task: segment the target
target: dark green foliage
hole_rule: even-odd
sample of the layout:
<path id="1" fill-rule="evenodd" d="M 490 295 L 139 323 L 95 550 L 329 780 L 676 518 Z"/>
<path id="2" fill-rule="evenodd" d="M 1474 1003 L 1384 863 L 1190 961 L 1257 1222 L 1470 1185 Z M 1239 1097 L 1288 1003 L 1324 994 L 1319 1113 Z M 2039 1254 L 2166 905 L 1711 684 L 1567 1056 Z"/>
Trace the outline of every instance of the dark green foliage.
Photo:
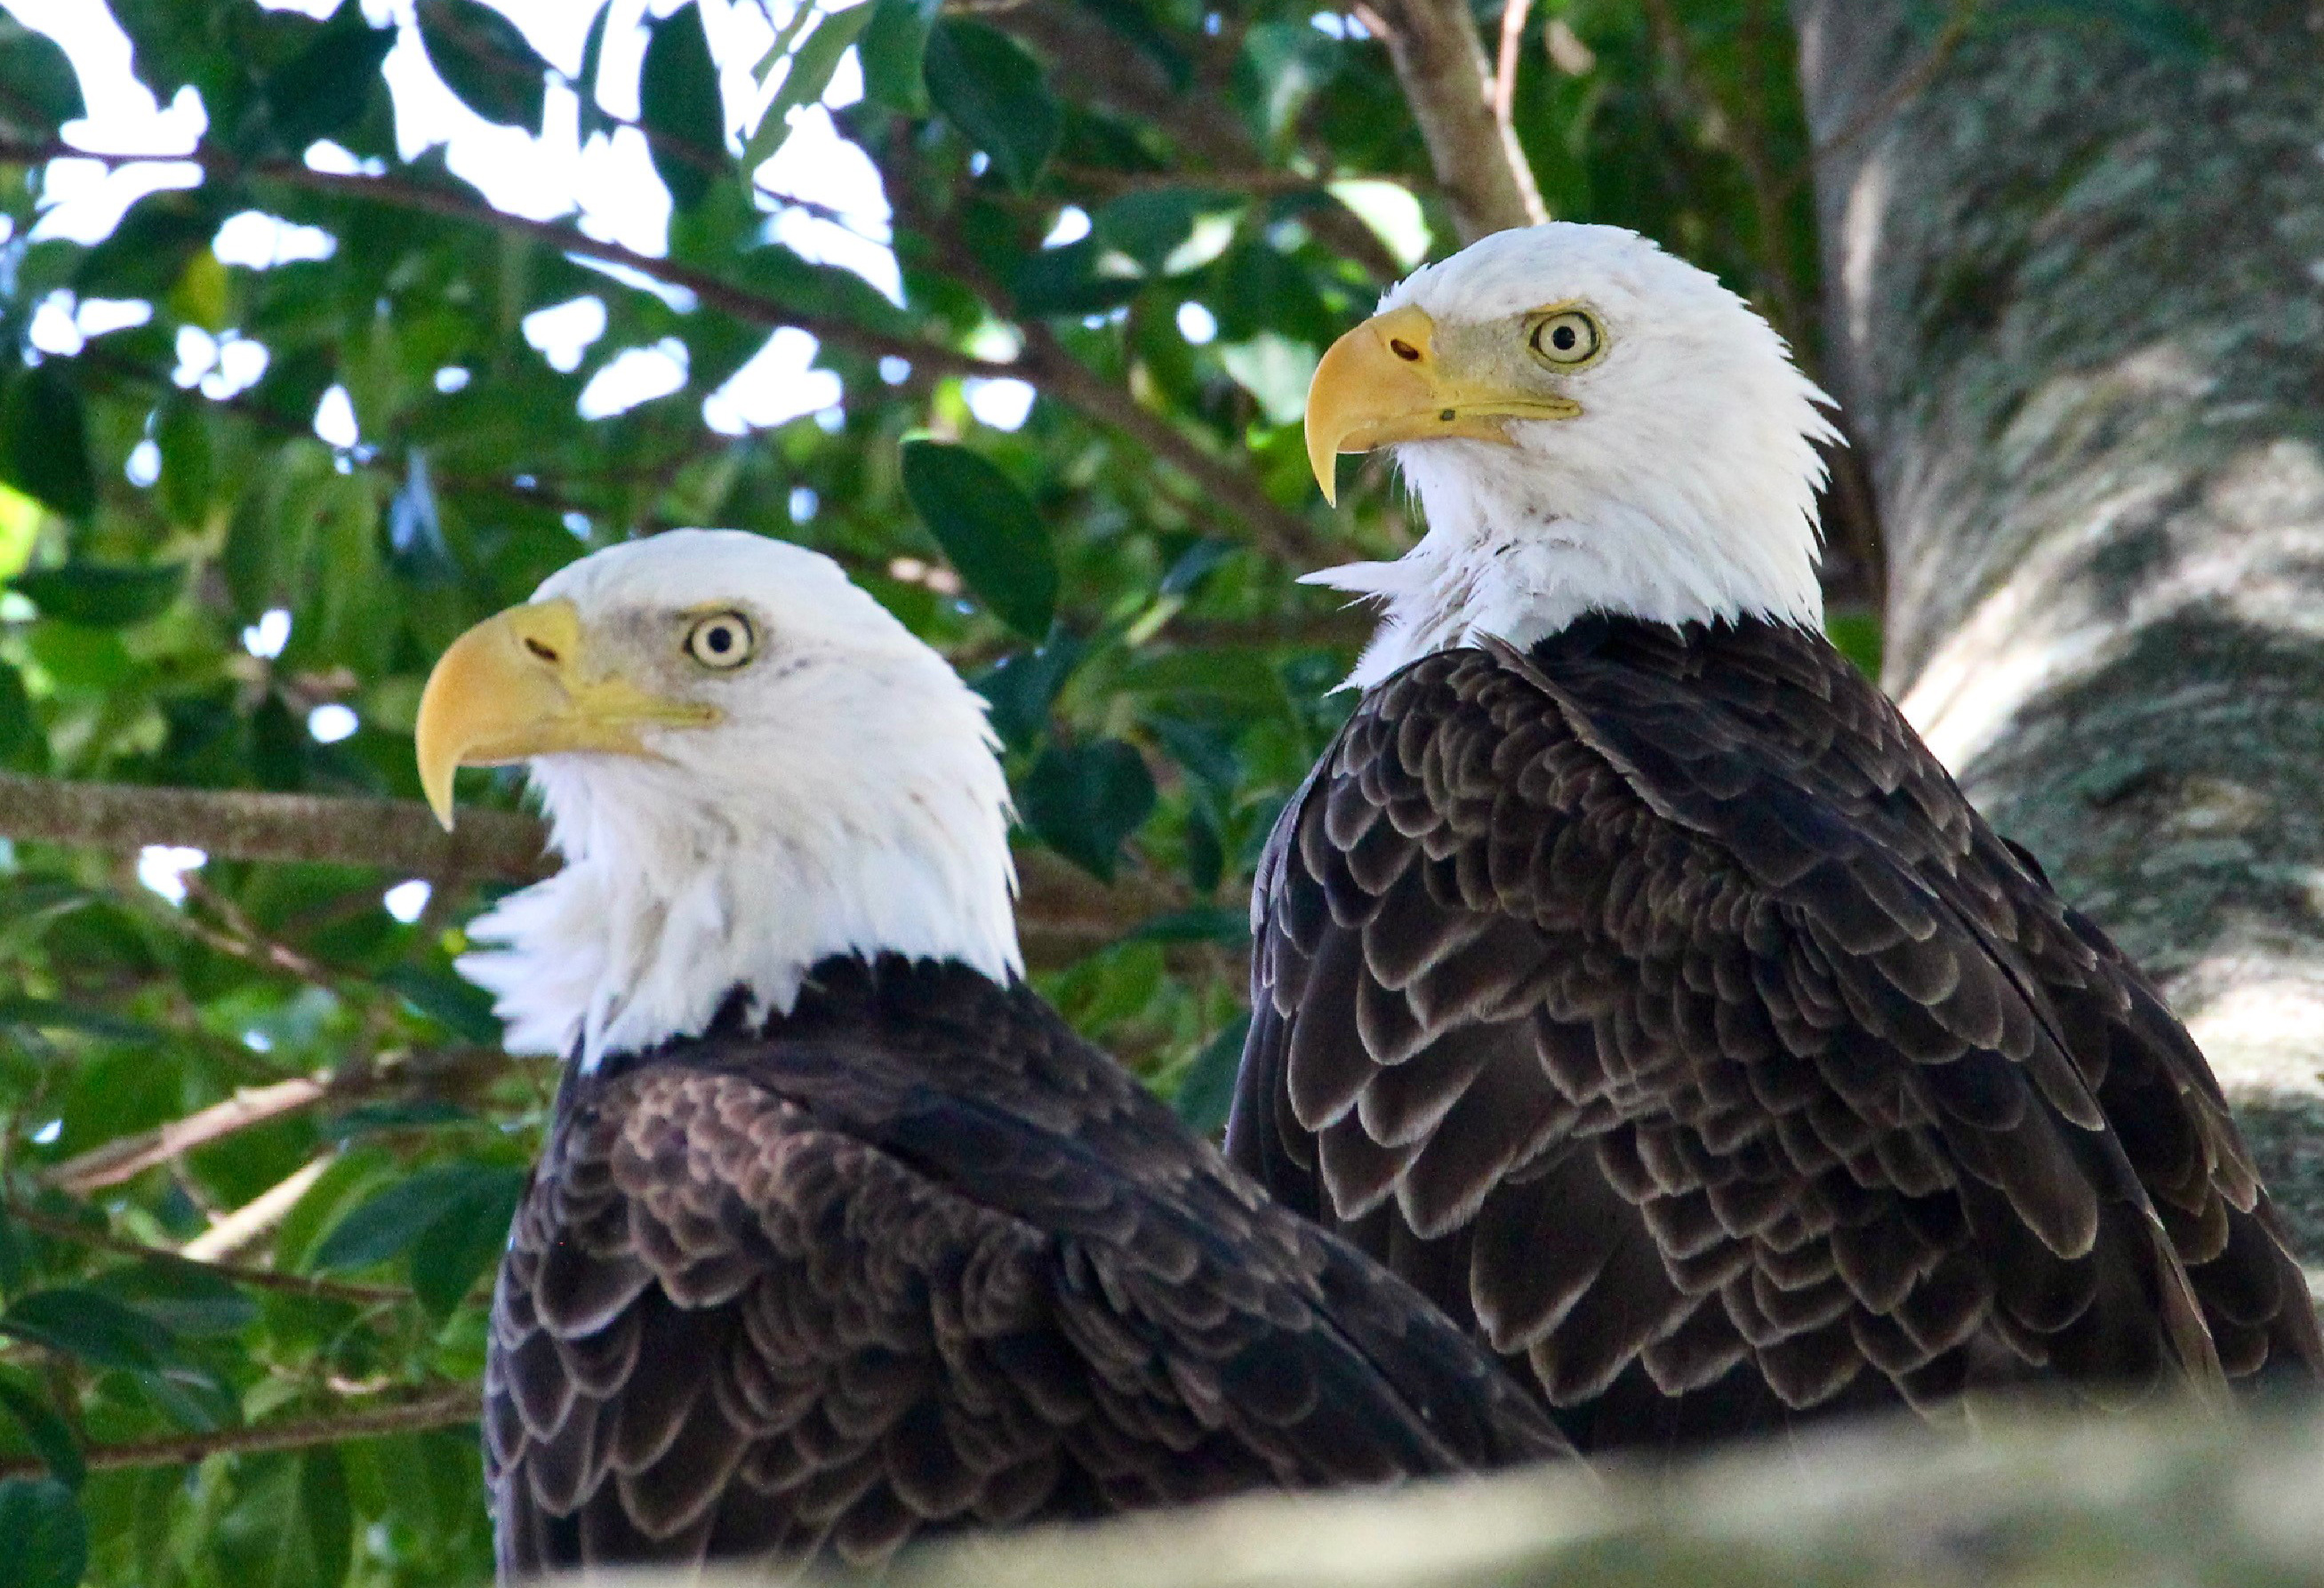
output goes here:
<path id="1" fill-rule="evenodd" d="M 541 128 L 552 75 L 574 67 L 581 138 L 631 138 L 630 106 L 676 208 L 662 254 L 627 263 L 692 284 L 675 302 L 580 262 L 604 246 L 569 226 L 496 217 L 439 149 L 402 162 L 381 60 L 395 36 L 346 0 L 323 23 L 239 0 L 108 0 L 156 99 L 199 95 L 213 162 L 200 187 L 148 193 L 94 245 L 42 237 L 45 172 L 0 180 L 10 235 L 0 327 L 0 771 L 205 789 L 416 796 L 409 733 L 428 666 L 454 636 L 586 549 L 681 523 L 750 528 L 826 551 L 984 693 L 1018 799 L 1034 978 L 1074 1020 L 1215 1129 L 1240 1039 L 1250 871 L 1277 811 L 1349 707 L 1342 679 L 1366 623 L 1294 577 L 1322 561 L 1397 555 L 1410 527 L 1384 469 L 1347 467 L 1342 508 L 1326 511 L 1307 477 L 1296 412 L 1309 359 L 1376 304 L 1398 247 L 1455 243 L 1383 49 L 1318 31 L 1313 5 L 1195 6 L 1107 0 L 978 10 L 888 0 L 799 22 L 752 72 L 780 86 L 737 162 L 699 8 L 646 18 L 590 0 L 535 48 L 492 0 L 420 0 L 420 42 L 455 96 L 503 127 Z M 410 870 L 208 860 L 173 905 L 134 882 L 135 848 L 72 850 L 22 840 L 0 851 L 0 1456 L 12 1462 L 0 1570 L 126 1588 L 269 1583 L 431 1588 L 489 1577 L 474 1430 L 454 1426 L 80 1477 L 83 1449 L 346 1418 L 466 1390 L 480 1372 L 485 1285 L 554 1086 L 554 1065 L 504 1059 L 489 999 L 456 974 L 460 929 L 506 882 L 450 881 L 410 924 L 382 905 Z M 1769 0 L 1536 0 L 1518 53 L 1517 128 L 1556 214 L 1646 228 L 1748 291 L 1813 355 L 1812 216 L 1783 15 Z M 747 185 L 853 42 L 866 98 L 834 114 L 883 177 L 902 300 L 790 245 L 818 213 Z M 733 438 L 705 426 L 702 401 L 783 324 L 806 327 L 844 391 L 837 410 Z M 36 143 L 79 111 L 78 93 L 45 41 L 0 22 L 0 131 Z M 51 1180 L 66 1165 L 324 1075 L 321 1094 L 103 1183 Z M 682 346 L 686 389 L 596 423 L 576 412 L 583 387 L 621 349 Z M 329 236 L 329 259 L 250 270 L 211 253 L 222 223 L 252 208 Z M 145 303 L 152 320 L 44 355 L 28 338 L 42 303 Z M 566 372 L 525 343 L 527 316 L 586 296 L 604 304 L 604 334 Z M 189 332 L 265 347 L 263 376 L 221 400 L 178 364 Z M 1013 431 L 982 422 L 962 379 L 1014 356 L 1040 397 Z M 287 1185 L 268 1222 L 221 1256 L 277 1283 L 163 1256 Z M 1416 232 L 1376 233 L 1328 189 L 1346 178 L 1406 187 Z M 1207 457 L 1276 510 L 1268 539 L 1187 466 Z M 376 189 L 301 163 L 317 138 L 386 166 Z M 337 385 L 359 420 L 356 447 L 315 437 L 317 403 Z M 466 780 L 463 808 L 517 803 L 515 777 Z M 308 722 L 326 704 L 353 709 L 357 730 L 323 744 Z M 1180 330 L 1190 303 L 1217 323 L 1203 344 Z M 1044 247 L 1070 207 L 1092 226 Z"/>
<path id="2" fill-rule="evenodd" d="M 1058 571 L 1048 534 L 1032 503 L 997 466 L 966 448 L 920 439 L 902 443 L 902 483 L 912 503 L 968 586 L 1019 632 L 1038 639 L 1047 632 L 1058 596 Z"/>
<path id="3" fill-rule="evenodd" d="M 547 69 L 512 23 L 481 0 L 422 0 L 416 12 L 422 41 L 432 64 L 445 82 L 469 107 L 488 120 L 530 129 L 540 127 L 545 102 Z"/>
<path id="4" fill-rule="evenodd" d="M 88 1548 L 86 1523 L 71 1490 L 53 1479 L 11 1479 L 0 1482 L 0 1588 L 70 1588 L 80 1581 L 87 1565 Z"/>
<path id="5" fill-rule="evenodd" d="M 641 88 L 641 124 L 650 138 L 654 166 L 680 209 L 692 209 L 706 197 L 715 178 L 716 164 L 724 160 L 724 121 L 715 69 L 698 6 L 688 6 L 663 19 L 654 26 L 646 51 Z"/>
<path id="6" fill-rule="evenodd" d="M 927 91 L 935 105 L 976 146 L 987 152 L 1006 182 L 1021 191 L 1032 189 L 1056 144 L 1060 131 L 1059 109 L 1045 85 L 1039 64 L 999 29 L 971 20 L 945 17 L 936 23 L 926 42 L 923 64 Z"/>
<path id="7" fill-rule="evenodd" d="M 1079 746 L 1054 745 L 1044 752 L 1023 783 L 1019 798 L 1021 816 L 1031 830 L 1071 860 L 1103 880 L 1111 880 L 1121 844 L 1145 821 L 1156 804 L 1156 787 L 1143 759 L 1134 747 L 1117 740 L 1102 740 Z"/>

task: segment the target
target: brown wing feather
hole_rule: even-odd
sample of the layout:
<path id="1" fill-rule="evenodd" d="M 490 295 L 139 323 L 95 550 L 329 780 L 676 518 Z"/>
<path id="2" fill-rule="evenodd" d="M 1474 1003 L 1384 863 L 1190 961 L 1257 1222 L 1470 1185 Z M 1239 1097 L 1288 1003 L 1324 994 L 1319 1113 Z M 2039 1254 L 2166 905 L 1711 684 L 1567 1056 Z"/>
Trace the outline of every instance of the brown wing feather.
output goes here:
<path id="1" fill-rule="evenodd" d="M 603 1079 L 576 1078 L 515 1225 L 493 1307 L 484 1427 L 505 1577 L 576 1565 L 825 1554 L 862 1564 L 927 1533 L 1099 1515 L 1254 1489 L 1375 1482 L 1552 1455 L 1566 1447 L 1527 1396 L 1416 1295 L 1351 1249 L 1276 1209 L 1103 1057 L 1082 1046 L 1022 988 L 1003 991 L 965 971 L 883 961 L 879 972 L 838 966 L 774 1037 L 727 1029 Z"/>
<path id="2" fill-rule="evenodd" d="M 2324 1369 L 2306 1291 L 2208 1066 L 2137 971 L 1983 824 L 1893 706 L 1816 636 L 1761 623 L 1705 632 L 1593 619 L 1523 655 L 1503 647 L 1451 651 L 1418 662 L 1370 693 L 1280 824 L 1261 866 L 1251 1025 L 1229 1152 L 1285 1201 L 1351 1234 L 1530 1371 L 1584 1445 L 1677 1443 L 1889 1402 L 1930 1406 L 1969 1390 L 2055 1378 L 2111 1401 L 2153 1384 Z"/>

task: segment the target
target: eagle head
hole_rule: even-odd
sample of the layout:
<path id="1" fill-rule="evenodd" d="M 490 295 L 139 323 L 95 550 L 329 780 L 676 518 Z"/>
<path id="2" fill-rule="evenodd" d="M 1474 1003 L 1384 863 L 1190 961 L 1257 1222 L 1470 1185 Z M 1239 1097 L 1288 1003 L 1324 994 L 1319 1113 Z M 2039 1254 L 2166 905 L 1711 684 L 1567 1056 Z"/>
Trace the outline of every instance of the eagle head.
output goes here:
<path id="1" fill-rule="evenodd" d="M 1335 456 L 1388 447 L 1420 502 L 1427 535 L 1399 561 L 1330 569 L 1310 579 L 1383 600 L 1386 622 L 1351 682 L 1368 685 L 1419 656 L 1486 634 L 1526 645 L 1592 610 L 1675 623 L 1756 614 L 1812 625 L 1821 622 L 1815 495 L 1825 476 L 1817 445 L 1838 438 L 1820 407 L 1831 402 L 1797 370 L 1780 335 L 1712 276 L 1622 227 L 1553 223 L 1491 235 L 1392 288 L 1375 316 L 1342 337 L 1323 356 L 1311 384 L 1306 417 L 1309 458 L 1328 498 L 1335 496 Z"/>
<path id="2" fill-rule="evenodd" d="M 496 994 L 512 1052 L 579 1052 L 583 1062 L 700 1030 L 737 988 L 760 1010 L 788 1010 L 808 965 L 846 951 L 959 959 L 1000 980 L 1021 969 L 1013 921 L 1008 791 L 981 700 L 937 655 L 823 555 L 745 532 L 690 529 L 596 551 L 549 577 L 528 603 L 478 623 L 446 651 L 426 685 L 414 735 L 424 792 L 448 827 L 457 767 L 523 763 L 565 867 L 472 923 L 462 973 Z"/>

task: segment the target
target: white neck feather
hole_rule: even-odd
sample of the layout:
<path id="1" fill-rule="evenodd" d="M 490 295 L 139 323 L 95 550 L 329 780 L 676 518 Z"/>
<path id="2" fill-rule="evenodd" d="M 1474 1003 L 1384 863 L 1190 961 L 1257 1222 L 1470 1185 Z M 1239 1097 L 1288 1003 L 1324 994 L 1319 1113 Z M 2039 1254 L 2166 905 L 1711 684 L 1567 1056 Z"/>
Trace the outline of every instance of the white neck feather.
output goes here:
<path id="1" fill-rule="evenodd" d="M 1757 477 L 1687 468 L 1642 469 L 1606 481 L 1570 464 L 1549 471 L 1526 448 L 1466 441 L 1436 441 L 1398 448 L 1398 462 L 1418 498 L 1427 531 L 1417 545 L 1395 562 L 1351 564 L 1304 576 L 1305 581 L 1378 599 L 1382 621 L 1347 684 L 1366 688 L 1421 657 L 1490 636 L 1526 648 L 1593 611 L 1674 624 L 1755 616 L 1819 629 L 1822 622 L 1813 498 L 1821 475 L 1812 451 L 1796 440 Z"/>
<path id="2" fill-rule="evenodd" d="M 670 760 L 584 755 L 542 756 L 530 766 L 566 867 L 554 877 L 511 896 L 468 928 L 471 939 L 491 946 L 459 960 L 462 974 L 495 994 L 510 1052 L 577 1054 L 585 1072 L 606 1056 L 703 1031 L 733 989 L 746 990 L 755 1017 L 790 1010 L 810 966 L 832 955 L 894 952 L 909 957 L 957 960 L 1000 982 L 1023 974 L 1015 926 L 1007 792 L 976 698 L 939 662 L 912 686 L 913 719 L 885 734 L 872 713 L 848 727 L 844 706 L 823 725 L 790 724 L 761 753 L 729 736 L 714 763 L 673 733 Z"/>

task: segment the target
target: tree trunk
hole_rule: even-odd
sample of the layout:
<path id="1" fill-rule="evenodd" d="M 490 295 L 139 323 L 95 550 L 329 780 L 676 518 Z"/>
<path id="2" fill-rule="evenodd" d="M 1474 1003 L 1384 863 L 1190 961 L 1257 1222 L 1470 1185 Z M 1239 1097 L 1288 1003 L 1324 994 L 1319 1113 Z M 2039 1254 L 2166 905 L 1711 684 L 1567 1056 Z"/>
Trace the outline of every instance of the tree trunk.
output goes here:
<path id="1" fill-rule="evenodd" d="M 2061 891 L 2153 973 L 2213 1061 L 2311 1264 L 2324 1251 L 2324 35 L 2309 0 L 2185 0 L 2071 28 L 2011 23 L 1965 8 L 1933 37 L 1915 0 L 1794 0 L 1822 220 L 1831 365 L 1871 466 L 1888 543 L 1886 684 L 1995 825 L 2034 850 Z"/>

